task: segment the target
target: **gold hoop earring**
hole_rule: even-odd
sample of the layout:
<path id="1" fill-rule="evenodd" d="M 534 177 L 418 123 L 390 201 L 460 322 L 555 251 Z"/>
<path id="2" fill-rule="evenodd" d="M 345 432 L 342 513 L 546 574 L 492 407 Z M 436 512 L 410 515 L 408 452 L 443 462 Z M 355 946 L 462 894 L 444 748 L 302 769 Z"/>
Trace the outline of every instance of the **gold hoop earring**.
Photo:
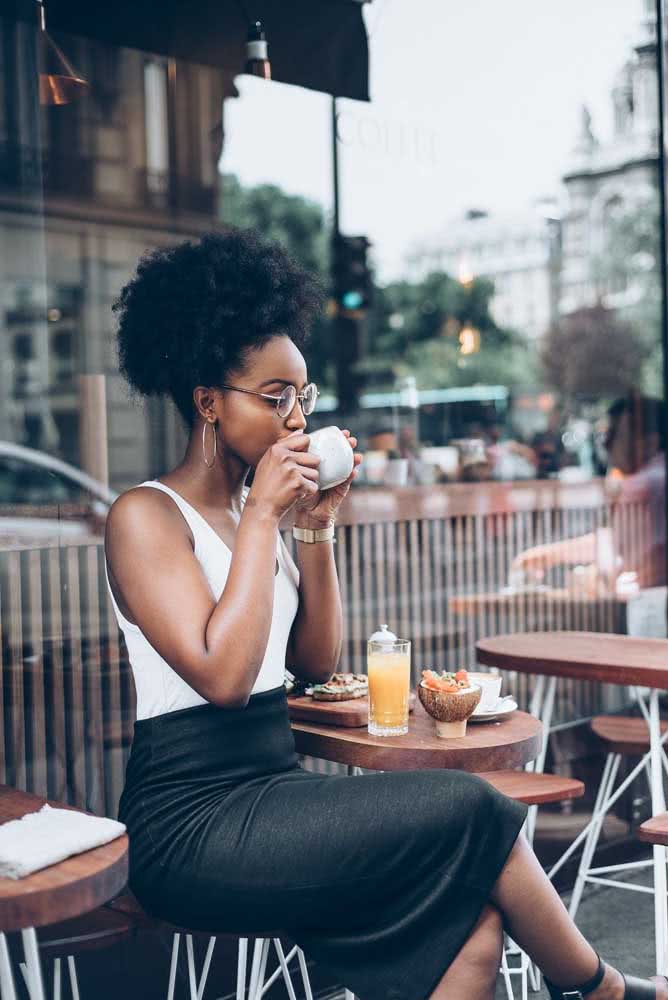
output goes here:
<path id="1" fill-rule="evenodd" d="M 203 425 L 202 445 L 203 453 L 203 458 L 205 465 L 209 468 L 214 468 L 217 452 L 217 436 L 215 428 L 215 421 L 212 422 L 207 420 Z M 209 463 L 206 458 L 205 435 L 207 426 L 211 426 L 213 431 L 214 445 L 212 461 Z"/>

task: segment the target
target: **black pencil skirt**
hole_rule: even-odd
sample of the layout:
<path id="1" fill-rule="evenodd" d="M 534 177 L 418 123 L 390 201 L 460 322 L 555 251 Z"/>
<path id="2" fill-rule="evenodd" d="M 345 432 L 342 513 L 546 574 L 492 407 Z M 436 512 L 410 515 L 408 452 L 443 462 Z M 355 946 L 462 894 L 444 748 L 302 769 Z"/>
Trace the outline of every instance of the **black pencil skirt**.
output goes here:
<path id="1" fill-rule="evenodd" d="M 303 770 L 296 755 L 283 687 L 252 696 L 246 708 L 194 707 L 137 722 L 119 813 L 130 834 L 130 886 L 149 913 L 185 927 L 207 931 L 250 932 L 281 928 L 313 959 L 362 1000 L 426 1000 L 471 932 L 521 829 L 527 811 L 472 775 L 450 770 L 371 773 L 353 777 L 320 775 Z"/>

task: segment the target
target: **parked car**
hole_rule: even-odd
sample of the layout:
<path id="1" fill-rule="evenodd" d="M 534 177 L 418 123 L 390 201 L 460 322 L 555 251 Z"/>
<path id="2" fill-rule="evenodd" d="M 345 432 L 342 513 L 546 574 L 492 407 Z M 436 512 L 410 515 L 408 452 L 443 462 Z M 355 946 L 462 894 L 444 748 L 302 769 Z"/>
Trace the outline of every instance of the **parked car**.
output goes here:
<path id="1" fill-rule="evenodd" d="M 3 548 L 12 543 L 33 543 L 39 539 L 53 540 L 74 538 L 89 535 L 98 535 L 102 532 L 107 513 L 118 494 L 105 485 L 69 463 L 40 451 L 10 442 L 0 440 L 0 544 Z"/>

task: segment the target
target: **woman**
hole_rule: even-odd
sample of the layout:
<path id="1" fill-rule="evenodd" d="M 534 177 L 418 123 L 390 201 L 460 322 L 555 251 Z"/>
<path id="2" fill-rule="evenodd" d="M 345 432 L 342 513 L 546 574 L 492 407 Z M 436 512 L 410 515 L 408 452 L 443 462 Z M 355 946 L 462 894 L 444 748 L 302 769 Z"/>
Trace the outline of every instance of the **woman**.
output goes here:
<path id="1" fill-rule="evenodd" d="M 307 452 L 306 417 L 316 402 L 301 349 L 320 300 L 317 286 L 279 247 L 244 231 L 226 231 L 148 255 L 118 301 L 120 369 L 136 392 L 170 394 L 190 430 L 186 454 L 176 468 L 121 495 L 108 516 L 105 545 L 110 588 L 137 684 L 137 721 L 120 810 L 131 840 L 131 886 L 149 912 L 193 929 L 243 931 L 280 927 L 362 1000 L 484 1000 L 492 996 L 502 945 L 502 923 L 556 984 L 580 983 L 594 1000 L 624 997 L 624 981 L 582 938 L 519 832 L 526 812 L 473 776 L 448 770 L 325 777 L 302 770 L 295 754 L 283 688 L 284 666 L 309 681 L 325 681 L 336 668 L 341 650 L 342 615 L 332 542 L 334 520 L 356 470 L 345 484 L 322 493 L 317 489 L 318 459 Z M 296 567 L 279 536 L 279 521 L 293 509 L 298 532 Z M 626 997 L 668 997 L 663 984 L 627 986 Z M 243 487 L 251 467 L 255 475 L 249 492 Z"/>

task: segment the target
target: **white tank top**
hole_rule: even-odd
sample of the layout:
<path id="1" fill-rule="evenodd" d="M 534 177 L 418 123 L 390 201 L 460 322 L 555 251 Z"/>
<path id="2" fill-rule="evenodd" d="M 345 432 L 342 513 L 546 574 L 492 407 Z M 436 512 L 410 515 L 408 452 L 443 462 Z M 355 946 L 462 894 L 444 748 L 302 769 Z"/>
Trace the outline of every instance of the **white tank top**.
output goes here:
<path id="1" fill-rule="evenodd" d="M 127 647 L 136 690 L 137 709 L 136 716 L 139 720 L 190 707 L 206 704 L 206 700 L 185 682 L 157 652 L 137 625 L 128 621 L 120 611 L 110 587 L 105 558 L 105 573 L 112 604 Z M 278 572 L 275 577 L 272 623 L 264 659 L 252 690 L 253 694 L 283 685 L 288 638 L 298 607 L 299 572 L 278 532 L 277 537 L 277 552 Z M 191 529 L 194 542 L 194 553 L 210 586 L 215 602 L 219 600 L 226 582 L 231 562 L 231 551 L 204 518 L 177 492 L 155 479 L 138 485 L 159 489 L 171 496 Z"/>

